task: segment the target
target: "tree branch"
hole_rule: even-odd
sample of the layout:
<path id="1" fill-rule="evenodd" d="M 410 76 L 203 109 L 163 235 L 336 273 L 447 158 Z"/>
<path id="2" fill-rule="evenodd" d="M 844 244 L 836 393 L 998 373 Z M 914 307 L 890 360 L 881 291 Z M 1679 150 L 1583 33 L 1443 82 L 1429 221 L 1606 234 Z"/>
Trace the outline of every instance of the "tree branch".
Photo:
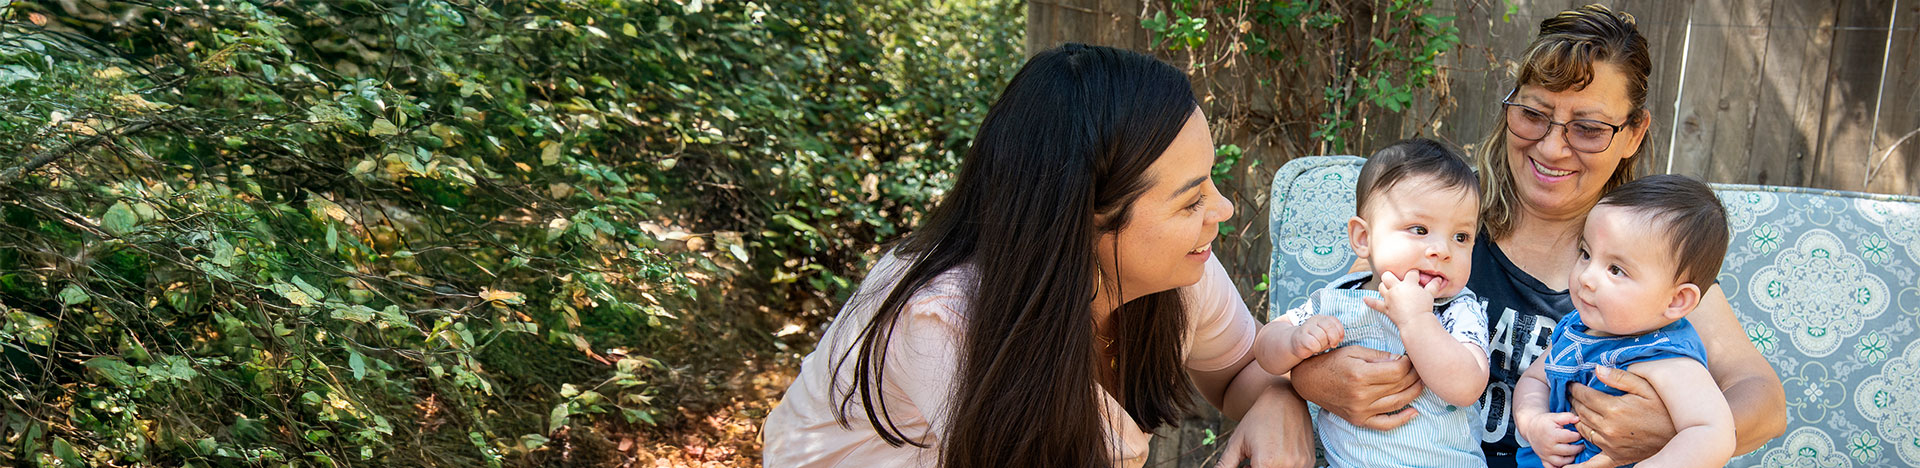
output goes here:
<path id="1" fill-rule="evenodd" d="M 74 141 L 56 148 L 49 149 L 34 156 L 21 165 L 0 170 L 0 186 L 12 184 L 19 178 L 68 155 L 97 146 L 109 140 L 147 129 L 164 123 L 154 120 L 145 120 L 120 126 L 106 132 L 99 133 L 87 138 Z"/>

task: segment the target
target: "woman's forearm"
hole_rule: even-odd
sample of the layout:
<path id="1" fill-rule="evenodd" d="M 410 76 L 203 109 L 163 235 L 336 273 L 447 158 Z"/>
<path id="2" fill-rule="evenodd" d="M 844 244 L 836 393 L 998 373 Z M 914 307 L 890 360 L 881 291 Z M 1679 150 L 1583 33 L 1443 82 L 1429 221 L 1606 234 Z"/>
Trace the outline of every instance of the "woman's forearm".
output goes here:
<path id="1" fill-rule="evenodd" d="M 1736 456 L 1754 451 L 1785 432 L 1786 424 L 1786 411 L 1782 388 L 1776 379 L 1768 379 L 1756 376 L 1726 387 L 1723 393 L 1734 416 L 1736 447 L 1735 452 Z"/>
<path id="2" fill-rule="evenodd" d="M 1298 400 L 1285 378 L 1275 376 L 1267 372 L 1259 365 L 1246 365 L 1227 387 L 1222 403 L 1219 408 L 1224 415 L 1235 420 L 1241 420 L 1258 399 L 1275 387 L 1282 387 L 1286 398 Z"/>
<path id="3" fill-rule="evenodd" d="M 1716 286 L 1708 289 L 1697 307 L 1687 318 L 1695 327 L 1708 349 L 1709 368 L 1733 414 L 1736 437 L 1736 455 L 1751 452 L 1784 433 L 1786 428 L 1786 411 L 1784 393 L 1778 375 L 1764 357 L 1754 348 L 1721 288 Z"/>

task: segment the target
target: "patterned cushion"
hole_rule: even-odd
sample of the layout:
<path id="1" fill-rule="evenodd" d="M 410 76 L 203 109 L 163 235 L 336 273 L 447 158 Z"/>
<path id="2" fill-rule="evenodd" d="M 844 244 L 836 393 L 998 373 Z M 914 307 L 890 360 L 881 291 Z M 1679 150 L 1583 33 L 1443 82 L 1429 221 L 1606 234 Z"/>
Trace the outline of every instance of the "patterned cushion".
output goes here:
<path id="1" fill-rule="evenodd" d="M 1821 467 L 1920 466 L 1920 329 L 1914 317 L 1920 314 L 1920 198 L 1786 187 L 1712 184 L 1728 211 L 1732 238 L 1719 280 L 1752 343 L 1776 369 L 1784 385 L 1789 419 L 1787 433 L 1757 451 L 1734 459 L 1730 466 Z M 1291 160 L 1275 174 L 1269 207 L 1273 249 L 1269 278 L 1269 310 L 1285 310 L 1304 300 L 1306 293 L 1347 271 L 1354 261 L 1345 239 L 1345 221 L 1353 212 L 1353 184 L 1364 159 L 1351 156 L 1321 156 Z"/>
<path id="2" fill-rule="evenodd" d="M 1307 293 L 1320 288 L 1351 269 L 1355 257 L 1347 242 L 1346 220 L 1355 214 L 1354 189 L 1359 171 L 1365 159 L 1354 156 L 1320 156 L 1294 159 L 1286 163 L 1275 175 L 1270 193 L 1270 237 L 1273 243 L 1268 282 L 1269 312 L 1285 311 L 1305 302 Z"/>

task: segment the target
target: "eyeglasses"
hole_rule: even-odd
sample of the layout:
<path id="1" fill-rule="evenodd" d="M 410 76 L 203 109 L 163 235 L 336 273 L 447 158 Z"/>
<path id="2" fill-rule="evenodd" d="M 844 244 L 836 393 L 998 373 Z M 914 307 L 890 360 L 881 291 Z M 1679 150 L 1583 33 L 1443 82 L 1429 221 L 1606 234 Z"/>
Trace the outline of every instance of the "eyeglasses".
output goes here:
<path id="1" fill-rule="evenodd" d="M 1625 125 L 1617 125 L 1590 119 L 1581 119 L 1564 122 L 1554 122 L 1548 113 L 1511 101 L 1517 90 L 1517 88 L 1502 101 L 1509 130 L 1514 136 L 1530 141 L 1540 141 L 1546 137 L 1553 126 L 1562 126 L 1566 144 L 1573 149 L 1585 153 L 1599 153 L 1608 149 L 1614 137 Z"/>

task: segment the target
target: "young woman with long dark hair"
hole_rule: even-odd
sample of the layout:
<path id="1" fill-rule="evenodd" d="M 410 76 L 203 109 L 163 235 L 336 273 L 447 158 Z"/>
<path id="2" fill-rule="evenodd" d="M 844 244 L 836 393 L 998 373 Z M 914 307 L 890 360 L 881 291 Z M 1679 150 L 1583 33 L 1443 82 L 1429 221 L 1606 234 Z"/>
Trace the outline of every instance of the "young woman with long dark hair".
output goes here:
<path id="1" fill-rule="evenodd" d="M 984 120 L 953 187 L 925 222 L 886 253 L 839 314 L 764 427 L 766 466 L 1139 467 L 1145 461 L 1150 430 L 1178 421 L 1192 406 L 1190 387 L 1231 416 L 1251 415 L 1229 443 L 1228 463 L 1255 457 L 1263 465 L 1311 463 L 1310 433 L 1267 430 L 1306 420 L 1304 405 L 1257 366 L 1248 366 L 1256 324 L 1209 246 L 1234 209 L 1209 180 L 1215 148 L 1185 74 L 1151 57 L 1117 49 L 1069 44 L 1035 55 L 1013 78 Z"/>

